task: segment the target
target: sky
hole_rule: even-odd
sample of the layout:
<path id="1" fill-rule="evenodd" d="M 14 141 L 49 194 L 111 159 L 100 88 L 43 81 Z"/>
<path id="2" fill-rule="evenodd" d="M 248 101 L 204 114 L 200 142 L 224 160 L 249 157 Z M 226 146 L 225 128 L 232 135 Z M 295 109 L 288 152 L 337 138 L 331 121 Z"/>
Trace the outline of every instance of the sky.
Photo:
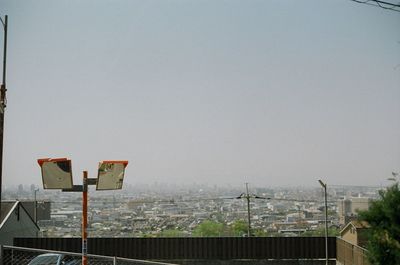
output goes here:
<path id="1" fill-rule="evenodd" d="M 81 183 L 82 170 L 89 170 L 89 177 L 96 177 L 98 162 L 104 160 L 129 160 L 124 182 L 134 185 L 140 183 L 238 185 L 248 182 L 253 186 L 319 186 L 317 180 L 322 179 L 329 185 L 382 185 L 391 174 L 400 170 L 400 13 L 360 4 L 347 0 L 196 0 L 93 0 L 89 1 L 69 0 L 1 0 L 0 16 L 9 15 L 7 66 L 7 105 L 5 117 L 3 184 L 9 186 L 22 183 L 42 185 L 37 158 L 71 158 L 75 185 Z"/>

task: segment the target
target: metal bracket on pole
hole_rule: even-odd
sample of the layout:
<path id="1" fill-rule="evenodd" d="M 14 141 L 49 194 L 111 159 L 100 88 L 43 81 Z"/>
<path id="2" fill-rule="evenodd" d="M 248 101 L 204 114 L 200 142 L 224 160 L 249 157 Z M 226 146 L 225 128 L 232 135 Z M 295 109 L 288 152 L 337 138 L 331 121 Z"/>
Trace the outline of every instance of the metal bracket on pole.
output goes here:
<path id="1" fill-rule="evenodd" d="M 62 192 L 83 192 L 84 188 L 83 189 L 83 185 L 72 185 L 74 186 L 70 189 L 62 189 Z"/>
<path id="2" fill-rule="evenodd" d="M 97 178 L 87 178 L 87 185 L 97 185 Z"/>

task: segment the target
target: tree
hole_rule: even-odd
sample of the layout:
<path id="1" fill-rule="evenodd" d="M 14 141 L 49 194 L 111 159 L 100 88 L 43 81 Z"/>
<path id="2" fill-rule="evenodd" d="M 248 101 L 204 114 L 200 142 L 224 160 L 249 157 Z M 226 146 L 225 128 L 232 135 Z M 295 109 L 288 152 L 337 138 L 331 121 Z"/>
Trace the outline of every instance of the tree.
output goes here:
<path id="1" fill-rule="evenodd" d="M 196 227 L 193 232 L 193 236 L 204 237 L 218 237 L 223 235 L 224 233 L 224 225 L 221 223 L 213 221 L 207 220 L 205 220 Z"/>
<path id="2" fill-rule="evenodd" d="M 400 195 L 399 184 L 397 181 L 395 184 L 379 192 L 380 200 L 373 201 L 368 211 L 360 211 L 360 219 L 368 222 L 370 226 L 368 233 L 369 238 L 367 247 L 369 260 L 372 265 L 377 264 L 393 265 L 400 264 Z"/>
<path id="3" fill-rule="evenodd" d="M 248 234 L 248 224 L 246 221 L 242 220 L 236 220 L 232 225 L 228 227 L 229 229 L 227 230 L 229 236 L 236 236 L 240 237 L 247 236 Z M 264 237 L 268 234 L 261 228 L 252 228 L 251 230 L 252 236 L 260 237 Z"/>
<path id="4" fill-rule="evenodd" d="M 234 236 L 242 236 L 247 235 L 248 230 L 248 226 L 247 222 L 246 222 L 242 220 L 236 220 L 232 225 L 232 232 Z"/>
<path id="5" fill-rule="evenodd" d="M 267 236 L 267 232 L 260 228 L 257 228 L 252 230 L 252 234 L 257 237 L 265 237 Z"/>

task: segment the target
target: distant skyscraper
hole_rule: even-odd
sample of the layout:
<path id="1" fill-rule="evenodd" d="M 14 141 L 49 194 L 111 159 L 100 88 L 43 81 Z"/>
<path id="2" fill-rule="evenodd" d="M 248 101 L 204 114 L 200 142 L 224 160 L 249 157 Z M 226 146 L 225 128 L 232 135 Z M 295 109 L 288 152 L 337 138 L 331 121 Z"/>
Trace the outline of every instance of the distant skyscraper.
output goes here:
<path id="1" fill-rule="evenodd" d="M 24 191 L 23 184 L 19 184 L 18 187 L 18 193 L 23 193 Z"/>

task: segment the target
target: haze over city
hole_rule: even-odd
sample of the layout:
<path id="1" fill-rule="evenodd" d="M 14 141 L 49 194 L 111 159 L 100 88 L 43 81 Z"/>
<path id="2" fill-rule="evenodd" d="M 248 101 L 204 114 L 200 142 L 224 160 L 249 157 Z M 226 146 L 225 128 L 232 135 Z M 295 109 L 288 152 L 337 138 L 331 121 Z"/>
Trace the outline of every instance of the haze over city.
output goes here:
<path id="1" fill-rule="evenodd" d="M 203 183 L 221 185 L 241 185 L 245 182 L 266 186 L 292 185 L 319 186 L 317 179 L 322 179 L 330 185 L 381 185 L 392 173 L 400 171 L 400 14 L 346 0 L 326 1 L 115 1 L 22 1 L 2 0 L 0 4 L 0 15 L 9 15 L 9 27 L 7 65 L 7 106 L 5 114 L 4 163 L 3 185 L 42 183 L 37 159 L 44 157 L 67 157 L 72 159 L 75 182 L 80 182 L 81 170 L 88 170 L 90 175 L 96 175 L 98 161 L 120 159 L 129 160 L 125 181 L 130 184 L 141 183 Z"/>

